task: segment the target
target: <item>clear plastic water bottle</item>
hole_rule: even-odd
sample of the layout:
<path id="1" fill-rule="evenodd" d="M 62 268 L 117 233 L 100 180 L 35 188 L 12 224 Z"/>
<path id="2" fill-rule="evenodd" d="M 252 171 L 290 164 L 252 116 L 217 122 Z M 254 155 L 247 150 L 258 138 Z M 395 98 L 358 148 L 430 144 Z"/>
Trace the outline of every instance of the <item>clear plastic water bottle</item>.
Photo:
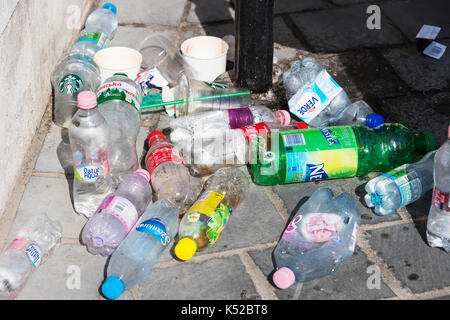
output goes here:
<path id="1" fill-rule="evenodd" d="M 141 169 L 124 177 L 122 182 L 114 193 L 105 199 L 95 213 L 86 224 L 82 232 L 82 242 L 86 245 L 89 252 L 93 254 L 99 254 L 105 256 L 111 255 L 130 231 L 148 206 L 152 199 L 152 190 L 150 184 L 150 174 L 145 170 Z"/>
<path id="2" fill-rule="evenodd" d="M 110 130 L 105 119 L 99 111 L 97 107 L 97 100 L 95 92 L 85 91 L 78 94 L 78 105 L 79 109 L 74 116 L 69 131 L 69 137 L 74 165 L 73 194 L 74 207 L 76 212 L 90 218 L 107 195 L 113 191 L 113 186 L 109 172 L 109 168 L 108 155 Z"/>
<path id="3" fill-rule="evenodd" d="M 133 287 L 144 279 L 150 271 L 163 251 L 167 248 L 178 232 L 179 218 L 179 209 L 164 200 L 159 200 L 149 206 L 129 234 L 122 242 L 117 250 L 113 253 L 108 264 L 107 271 L 107 278 L 103 284 L 101 290 L 104 296 L 109 299 L 117 299 L 124 291 Z"/>
<path id="4" fill-rule="evenodd" d="M 148 140 L 149 150 L 146 156 L 146 167 L 151 176 L 151 183 L 159 201 L 164 199 L 180 208 L 184 208 L 185 202 L 193 197 L 190 185 L 190 176 L 188 171 L 184 164 L 183 158 L 179 150 L 173 145 L 167 142 L 167 139 L 162 132 L 155 131 L 149 134 Z"/>
<path id="5" fill-rule="evenodd" d="M 340 126 L 347 125 L 360 124 L 365 125 L 372 128 L 381 128 L 385 121 L 384 116 L 374 113 L 372 108 L 363 100 L 360 100 L 348 106 L 339 114 L 335 117 L 331 118 L 327 124 L 328 125 L 333 125 Z"/>
<path id="6" fill-rule="evenodd" d="M 450 252 L 450 125 L 448 135 L 449 140 L 440 147 L 436 153 L 434 165 L 434 185 L 432 203 L 428 217 L 427 226 L 427 238 L 428 244 L 432 247 L 442 247 L 446 252 Z"/>
<path id="7" fill-rule="evenodd" d="M 125 174 L 133 173 L 139 166 L 136 146 L 136 142 L 140 127 L 140 110 L 142 99 L 140 90 L 136 83 L 129 78 L 124 74 L 116 74 L 105 81 L 97 91 L 97 99 L 100 111 L 105 118 L 110 128 L 110 147 L 108 152 L 110 171 L 114 184 L 118 185 Z"/>
<path id="8" fill-rule="evenodd" d="M 432 151 L 427 154 L 417 163 L 403 165 L 371 180 L 366 184 L 365 189 L 367 193 L 365 196 L 365 202 L 368 207 L 373 207 L 376 214 L 382 216 L 388 215 L 405 206 L 418 200 L 427 192 L 433 188 L 433 170 L 436 151 Z"/>
<path id="9" fill-rule="evenodd" d="M 59 222 L 50 220 L 46 214 L 39 214 L 31 218 L 19 231 L 15 239 L 0 256 L 0 300 L 15 299 L 28 278 L 34 270 L 44 263 L 55 247 L 60 241 L 62 233 L 62 228 Z"/>
<path id="10" fill-rule="evenodd" d="M 102 8 L 95 11 L 88 17 L 86 24 L 86 28 L 81 32 L 79 40 L 74 45 L 70 54 L 62 59 L 55 68 L 52 75 L 51 80 L 54 91 L 54 123 L 64 128 L 68 128 L 70 124 L 72 117 L 77 110 L 77 94 L 83 91 L 96 91 L 101 83 L 100 70 L 93 60 L 95 53 L 102 48 L 107 46 L 110 40 L 113 36 L 118 25 L 117 18 L 115 14 L 116 10 L 113 4 L 105 4 Z"/>
<path id="11" fill-rule="evenodd" d="M 355 248 L 360 222 L 360 213 L 352 196 L 345 192 L 336 197 L 329 188 L 319 188 L 312 195 L 305 204 L 303 204 L 286 229 L 273 253 L 275 263 L 277 270 L 273 275 L 273 282 L 279 289 L 286 289 L 295 283 L 308 281 L 326 276 L 335 272 L 339 266 L 352 256 Z"/>

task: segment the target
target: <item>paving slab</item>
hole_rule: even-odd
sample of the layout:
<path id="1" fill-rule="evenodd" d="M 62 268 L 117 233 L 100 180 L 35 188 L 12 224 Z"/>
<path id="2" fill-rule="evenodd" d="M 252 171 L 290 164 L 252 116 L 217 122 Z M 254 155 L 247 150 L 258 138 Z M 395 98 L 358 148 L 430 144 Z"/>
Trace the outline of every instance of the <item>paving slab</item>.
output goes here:
<path id="1" fill-rule="evenodd" d="M 295 14 L 290 15 L 299 29 L 303 34 L 311 47 L 317 52 L 323 52 L 330 53 L 359 48 L 376 47 L 382 45 L 397 44 L 403 42 L 401 35 L 390 25 L 386 25 L 379 29 L 372 30 L 368 29 L 366 24 L 368 16 L 366 13 L 367 5 L 357 5 L 349 7 L 329 9 L 311 12 Z"/>
<path id="2" fill-rule="evenodd" d="M 421 92 L 432 90 L 444 90 L 448 91 L 450 88 L 450 53 L 448 49 L 439 60 L 419 54 L 414 46 L 408 46 L 397 48 L 387 49 L 384 53 L 385 57 L 393 67 L 395 71 L 403 80 L 406 84 L 414 90 Z M 449 47 L 450 45 L 450 40 L 443 40 L 439 42 Z"/>
<path id="3" fill-rule="evenodd" d="M 109 46 L 122 46 L 129 47 L 134 49 L 139 50 L 142 42 L 144 40 L 148 37 L 154 35 L 160 35 L 166 37 L 170 41 L 175 41 L 176 35 L 176 29 L 168 29 L 164 27 L 160 26 L 145 27 L 137 27 L 119 26 L 115 36 L 111 42 Z"/>
<path id="4" fill-rule="evenodd" d="M 142 295 L 143 299 L 151 300 L 253 300 L 260 299 L 251 279 L 240 259 L 239 256 L 232 256 L 227 258 L 217 258 L 198 263 L 184 263 L 173 267 L 165 268 L 156 268 L 150 271 L 148 275 L 139 285 L 139 289 Z"/>
<path id="5" fill-rule="evenodd" d="M 416 221 L 418 222 L 405 224 L 368 232 L 368 238 L 370 246 L 376 251 L 379 256 L 398 280 L 405 286 L 409 288 L 415 293 L 420 293 L 434 289 L 440 289 L 450 286 L 450 255 L 439 248 L 432 248 L 427 245 L 425 233 L 426 233 L 426 221 Z"/>
<path id="6" fill-rule="evenodd" d="M 320 0 L 304 0 L 300 1 L 296 0 L 275 0 L 274 9 L 274 13 L 277 14 L 296 12 L 308 10 L 320 9 L 330 7 L 330 6 L 326 1 Z"/>
<path id="7" fill-rule="evenodd" d="M 340 6 L 350 5 L 364 3 L 375 4 L 379 3 L 380 2 L 384 0 L 329 0 L 334 4 Z"/>
<path id="8" fill-rule="evenodd" d="M 414 42 L 417 34 L 424 24 L 442 27 L 437 39 L 445 38 L 450 36 L 450 22 L 446 13 L 450 12 L 450 2 L 446 0 L 423 0 L 421 1 L 394 1 L 382 3 L 380 5 L 382 14 L 388 16 L 391 20 L 406 36 L 411 42 Z M 382 23 L 382 29 L 384 26 L 382 21 Z"/>
<path id="9" fill-rule="evenodd" d="M 228 1 L 222 0 L 217 0 L 213 1 L 207 0 L 191 0 L 191 5 L 189 13 L 187 19 L 188 22 L 201 23 L 205 23 L 219 21 L 234 20 L 234 10 Z"/>
<path id="10" fill-rule="evenodd" d="M 369 289 L 367 285 L 368 279 L 374 272 L 366 272 L 372 264 L 358 247 L 356 247 L 354 255 L 337 269 L 335 273 L 322 278 L 313 280 L 303 283 L 298 283 L 285 290 L 278 289 L 272 282 L 272 276 L 275 269 L 273 259 L 273 249 L 269 249 L 262 251 L 254 251 L 248 252 L 258 267 L 259 267 L 270 283 L 275 288 L 275 292 L 279 299 L 284 300 L 370 300 L 393 297 L 395 295 L 381 279 L 379 288 Z"/>
<path id="11" fill-rule="evenodd" d="M 117 8 L 117 13 L 119 24 L 158 24 L 172 26 L 179 26 L 186 1 L 187 0 L 177 0 L 155 1 L 150 2 L 146 0 L 135 0 L 131 2 L 127 0 L 117 0 L 113 2 Z M 101 6 L 110 0 L 102 0 L 99 5 Z"/>

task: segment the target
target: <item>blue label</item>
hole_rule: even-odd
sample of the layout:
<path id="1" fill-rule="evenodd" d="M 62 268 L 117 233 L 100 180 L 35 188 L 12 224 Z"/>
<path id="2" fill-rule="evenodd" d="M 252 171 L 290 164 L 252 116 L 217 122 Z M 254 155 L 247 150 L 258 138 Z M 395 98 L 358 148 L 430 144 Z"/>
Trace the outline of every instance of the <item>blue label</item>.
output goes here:
<path id="1" fill-rule="evenodd" d="M 137 231 L 150 234 L 153 236 L 164 245 L 166 245 L 170 242 L 170 238 L 167 234 L 167 231 L 165 226 L 161 221 L 160 219 L 156 218 L 155 219 L 151 219 L 143 222 L 136 228 Z"/>
<path id="2" fill-rule="evenodd" d="M 328 179 L 328 176 L 324 169 L 325 164 L 324 163 L 316 165 L 317 164 L 307 164 L 306 167 L 306 172 L 305 181 L 322 180 Z"/>
<path id="3" fill-rule="evenodd" d="M 338 139 L 333 136 L 333 131 L 327 128 L 322 128 L 324 129 L 320 129 L 320 130 L 326 139 L 329 144 L 329 146 L 336 144 L 340 145 L 340 143 Z"/>

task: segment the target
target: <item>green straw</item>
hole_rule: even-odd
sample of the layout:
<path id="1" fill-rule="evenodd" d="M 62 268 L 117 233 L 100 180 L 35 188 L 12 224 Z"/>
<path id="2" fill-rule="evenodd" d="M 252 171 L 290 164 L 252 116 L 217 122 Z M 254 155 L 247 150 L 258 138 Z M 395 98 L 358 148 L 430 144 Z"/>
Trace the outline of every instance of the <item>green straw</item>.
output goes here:
<path id="1" fill-rule="evenodd" d="M 211 99 L 231 97 L 238 96 L 250 95 L 250 91 L 245 91 L 243 92 L 238 92 L 225 94 L 221 94 L 208 96 L 198 97 L 191 100 L 189 101 L 194 101 L 194 102 L 198 101 L 211 100 Z M 186 103 L 186 99 L 179 99 L 181 100 L 176 100 L 147 105 L 148 106 L 142 106 L 141 109 L 142 110 L 160 107 L 163 106 Z"/>

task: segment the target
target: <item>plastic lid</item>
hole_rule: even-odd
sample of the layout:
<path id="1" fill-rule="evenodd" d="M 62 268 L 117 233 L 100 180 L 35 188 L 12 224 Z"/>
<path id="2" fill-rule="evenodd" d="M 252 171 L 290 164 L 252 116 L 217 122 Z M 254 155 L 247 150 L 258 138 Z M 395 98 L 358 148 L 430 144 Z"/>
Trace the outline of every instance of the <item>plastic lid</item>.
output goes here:
<path id="1" fill-rule="evenodd" d="M 197 250 L 197 246 L 194 240 L 190 238 L 182 238 L 177 244 L 175 247 L 174 251 L 176 256 L 181 260 L 185 261 L 190 259 L 194 255 Z"/>
<path id="2" fill-rule="evenodd" d="M 366 125 L 371 128 L 375 128 L 385 123 L 385 118 L 381 115 L 373 113 L 368 116 L 366 121 Z"/>
<path id="3" fill-rule="evenodd" d="M 295 283 L 295 275 L 292 270 L 286 267 L 282 267 L 275 272 L 273 276 L 273 281 L 276 286 L 281 289 L 286 289 L 288 288 Z"/>
<path id="4" fill-rule="evenodd" d="M 84 91 L 79 93 L 77 97 L 78 105 L 79 109 L 87 110 L 95 108 L 97 105 L 97 98 L 95 93 L 90 91 Z"/>
<path id="5" fill-rule="evenodd" d="M 297 128 L 300 129 L 309 129 L 309 127 L 306 122 L 302 121 L 300 121 L 296 123 Z"/>
<path id="6" fill-rule="evenodd" d="M 125 288 L 125 286 L 123 282 L 119 279 L 115 277 L 108 277 L 103 284 L 101 288 L 101 290 L 104 296 L 109 299 L 114 300 L 120 297 L 120 295 L 124 292 Z"/>
<path id="7" fill-rule="evenodd" d="M 291 117 L 289 112 L 285 110 L 279 110 L 275 112 L 276 120 L 279 123 L 286 126 L 290 124 L 291 120 Z"/>
<path id="8" fill-rule="evenodd" d="M 115 5 L 111 3 L 107 3 L 105 4 L 104 4 L 102 8 L 105 9 L 109 10 L 115 14 L 116 16 L 117 12 L 117 9 Z"/>
<path id="9" fill-rule="evenodd" d="M 135 174 L 138 174 L 142 176 L 149 182 L 150 182 L 150 174 L 147 170 L 143 169 L 138 169 L 140 170 L 135 171 Z"/>
<path id="10" fill-rule="evenodd" d="M 148 137 L 148 146 L 150 147 L 154 145 L 158 140 L 161 141 L 167 142 L 167 139 L 163 133 L 159 131 L 154 131 L 150 133 Z"/>

